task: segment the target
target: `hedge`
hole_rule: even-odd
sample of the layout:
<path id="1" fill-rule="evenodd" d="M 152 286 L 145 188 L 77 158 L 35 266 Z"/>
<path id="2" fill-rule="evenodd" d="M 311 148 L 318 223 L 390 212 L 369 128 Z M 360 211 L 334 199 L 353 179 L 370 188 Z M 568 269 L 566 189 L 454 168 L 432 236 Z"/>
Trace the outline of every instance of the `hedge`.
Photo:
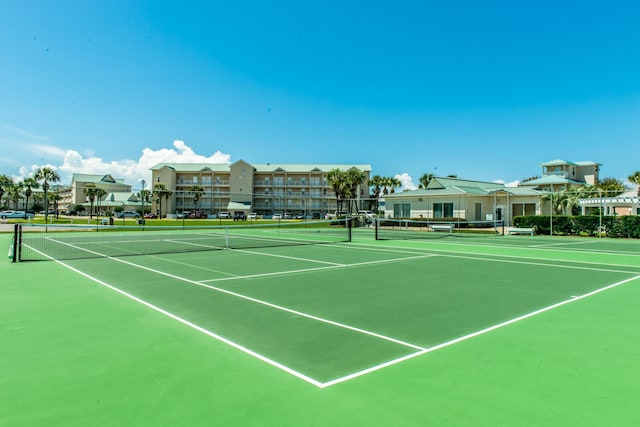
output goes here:
<path id="1" fill-rule="evenodd" d="M 597 216 L 573 216 L 559 215 L 553 217 L 553 235 L 560 235 L 594 236 L 598 235 L 602 224 L 602 229 L 608 237 L 621 238 L 640 238 L 640 216 L 605 216 L 601 219 Z M 550 235 L 551 216 L 545 215 L 539 216 L 519 216 L 514 218 L 514 225 L 517 227 L 525 227 L 534 229 L 535 234 L 544 235 Z"/>

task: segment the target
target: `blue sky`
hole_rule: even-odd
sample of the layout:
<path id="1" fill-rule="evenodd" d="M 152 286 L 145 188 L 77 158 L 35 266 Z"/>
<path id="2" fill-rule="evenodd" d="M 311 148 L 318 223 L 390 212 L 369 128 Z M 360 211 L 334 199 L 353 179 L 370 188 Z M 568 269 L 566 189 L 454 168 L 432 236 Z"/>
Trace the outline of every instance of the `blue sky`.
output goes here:
<path id="1" fill-rule="evenodd" d="M 251 163 L 369 163 L 377 175 L 403 177 L 407 185 L 416 184 L 423 173 L 456 174 L 461 178 L 510 182 L 540 174 L 540 163 L 559 158 L 574 161 L 596 161 L 603 164 L 601 176 L 624 179 L 640 167 L 640 2 L 615 0 L 606 2 L 550 1 L 308 1 L 70 1 L 0 0 L 0 172 L 17 177 L 29 174 L 34 166 L 53 165 L 67 178 L 73 172 L 109 172 L 132 183 L 150 176 L 147 168 L 160 161 L 247 161 Z"/>

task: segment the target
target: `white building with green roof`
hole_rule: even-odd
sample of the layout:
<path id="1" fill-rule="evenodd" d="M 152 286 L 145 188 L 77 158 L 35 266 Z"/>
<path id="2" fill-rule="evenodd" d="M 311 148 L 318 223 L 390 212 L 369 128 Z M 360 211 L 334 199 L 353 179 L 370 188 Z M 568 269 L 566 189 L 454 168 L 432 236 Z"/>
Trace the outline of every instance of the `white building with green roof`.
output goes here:
<path id="1" fill-rule="evenodd" d="M 138 203 L 136 196 L 132 193 L 132 189 L 131 185 L 125 183 L 124 179 L 116 178 L 109 174 L 104 175 L 92 174 L 82 174 L 74 173 L 71 180 L 71 184 L 65 191 L 60 193 L 60 211 L 71 212 L 78 205 L 84 205 L 88 210 L 90 204 L 84 191 L 88 185 L 94 186 L 105 191 L 106 196 L 101 199 L 94 202 L 94 208 L 100 207 L 104 207 L 104 211 L 112 212 L 114 206 L 122 206 L 125 210 L 137 208 Z M 109 203 L 118 199 L 118 203 Z"/>
<path id="2" fill-rule="evenodd" d="M 526 187 L 508 187 L 500 183 L 468 180 L 454 178 L 434 177 L 424 189 L 389 194 L 385 196 L 385 216 L 395 218 L 432 219 L 458 219 L 468 221 L 500 221 L 504 220 L 509 226 L 515 216 L 542 214 L 543 205 L 540 197 L 546 193 L 535 189 Z"/>

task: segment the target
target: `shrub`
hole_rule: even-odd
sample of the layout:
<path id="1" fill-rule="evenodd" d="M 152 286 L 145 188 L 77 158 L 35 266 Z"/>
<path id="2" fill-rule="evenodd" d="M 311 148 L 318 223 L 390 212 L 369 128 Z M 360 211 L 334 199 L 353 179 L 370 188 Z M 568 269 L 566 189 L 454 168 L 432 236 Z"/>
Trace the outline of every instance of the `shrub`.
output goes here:
<path id="1" fill-rule="evenodd" d="M 601 224 L 606 232 L 607 236 L 617 238 L 640 238 L 640 216 L 610 216 L 602 217 L 589 215 L 587 216 L 569 216 L 559 215 L 553 217 L 553 228 L 554 234 L 571 235 L 584 235 L 593 236 L 598 234 Z M 543 235 L 549 235 L 551 222 L 550 216 L 545 215 L 538 216 L 521 216 L 513 218 L 515 227 L 522 227 L 533 228 L 536 234 Z"/>

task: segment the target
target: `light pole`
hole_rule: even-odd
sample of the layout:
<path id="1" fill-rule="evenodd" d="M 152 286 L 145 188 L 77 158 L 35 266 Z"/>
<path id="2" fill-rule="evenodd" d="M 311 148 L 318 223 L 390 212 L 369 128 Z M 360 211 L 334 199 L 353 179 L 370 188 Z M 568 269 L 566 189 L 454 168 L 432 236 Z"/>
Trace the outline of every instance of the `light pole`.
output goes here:
<path id="1" fill-rule="evenodd" d="M 24 219 L 26 220 L 27 218 L 27 214 L 29 197 L 31 196 L 32 192 L 30 186 L 31 185 L 27 185 L 27 189 L 25 191 L 26 200 L 25 205 L 25 215 Z"/>
<path id="2" fill-rule="evenodd" d="M 50 187 L 47 181 L 44 181 L 43 185 L 42 186 L 44 192 L 45 204 L 45 226 L 48 222 L 48 191 Z"/>
<path id="3" fill-rule="evenodd" d="M 145 218 L 145 212 L 144 203 L 146 195 L 145 192 L 145 185 L 146 183 L 144 179 L 141 181 L 142 188 L 140 193 L 142 200 L 142 216 L 141 223 L 144 228 Z"/>

